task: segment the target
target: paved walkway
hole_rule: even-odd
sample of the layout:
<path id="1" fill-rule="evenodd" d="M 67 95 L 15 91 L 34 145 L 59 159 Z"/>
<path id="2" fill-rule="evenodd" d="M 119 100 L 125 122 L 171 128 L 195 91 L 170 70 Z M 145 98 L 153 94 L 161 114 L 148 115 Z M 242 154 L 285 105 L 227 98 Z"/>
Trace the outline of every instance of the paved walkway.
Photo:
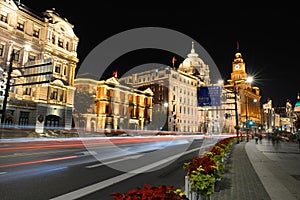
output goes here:
<path id="1" fill-rule="evenodd" d="M 222 176 L 220 192 L 215 192 L 211 197 L 212 200 L 292 200 L 300 200 L 300 152 L 299 145 L 295 143 L 273 143 L 264 138 L 261 143 L 256 144 L 254 139 L 247 142 L 244 141 L 233 145 L 230 157 L 225 166 L 227 171 Z"/>

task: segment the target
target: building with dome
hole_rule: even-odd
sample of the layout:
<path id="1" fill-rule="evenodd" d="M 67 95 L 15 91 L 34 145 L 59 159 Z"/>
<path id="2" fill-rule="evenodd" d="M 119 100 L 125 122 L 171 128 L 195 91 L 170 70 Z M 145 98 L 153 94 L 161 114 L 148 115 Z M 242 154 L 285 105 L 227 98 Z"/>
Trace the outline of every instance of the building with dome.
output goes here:
<path id="1" fill-rule="evenodd" d="M 294 113 L 300 114 L 300 94 L 298 93 L 296 101 L 294 108 Z"/>
<path id="2" fill-rule="evenodd" d="M 300 132 L 300 94 L 298 93 L 296 101 L 294 108 L 294 111 L 293 109 L 296 118 L 295 121 L 295 130 L 298 132 Z"/>
<path id="3" fill-rule="evenodd" d="M 210 132 L 213 132 L 213 122 L 209 123 L 210 116 L 207 108 L 198 107 L 197 90 L 200 87 L 210 85 L 209 67 L 197 54 L 194 47 L 194 42 L 192 42 L 192 47 L 190 52 L 181 64 L 180 63 L 178 68 L 167 66 L 163 66 L 140 72 L 124 76 L 119 78 L 119 81 L 124 84 L 137 89 L 150 88 L 154 94 L 153 98 L 152 121 L 148 129 L 157 130 L 187 132 L 207 132 L 210 127 Z"/>
<path id="4" fill-rule="evenodd" d="M 79 60 L 77 57 L 77 47 L 79 40 L 73 30 L 74 26 L 65 18 L 61 16 L 53 9 L 47 10 L 42 13 L 38 13 L 25 6 L 18 1 L 10 0 L 0 0 L 0 103 L 0 108 L 2 115 L 1 122 L 7 126 L 15 127 L 45 127 L 54 128 L 71 129 L 72 121 L 73 102 L 75 89 L 74 84 L 75 69 Z M 38 131 L 44 131 L 42 128 Z"/>
<path id="5" fill-rule="evenodd" d="M 210 73 L 209 67 L 208 65 L 204 63 L 202 59 L 197 56 L 199 55 L 195 52 L 194 43 L 192 40 L 192 47 L 191 51 L 184 60 L 179 66 L 178 71 L 179 71 L 198 77 L 205 85 L 209 85 L 210 83 L 210 77 L 209 73 Z"/>

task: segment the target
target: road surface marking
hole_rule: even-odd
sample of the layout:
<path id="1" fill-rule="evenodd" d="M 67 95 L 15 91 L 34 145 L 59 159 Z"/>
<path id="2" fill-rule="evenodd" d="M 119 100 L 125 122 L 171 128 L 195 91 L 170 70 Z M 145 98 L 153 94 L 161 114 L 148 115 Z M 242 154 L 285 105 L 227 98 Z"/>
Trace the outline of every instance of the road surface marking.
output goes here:
<path id="1" fill-rule="evenodd" d="M 73 200 L 87 195 L 112 185 L 124 180 L 132 177 L 164 164 L 169 162 L 180 157 L 181 156 L 201 149 L 201 147 L 193 149 L 192 149 L 183 153 L 178 155 L 174 155 L 165 159 L 142 167 L 128 172 L 112 178 L 108 179 L 104 181 L 100 182 L 94 184 L 69 193 L 67 193 L 63 195 L 55 197 L 49 200 Z"/>
<path id="2" fill-rule="evenodd" d="M 141 155 L 135 155 L 129 156 L 119 159 L 106 162 L 92 165 L 88 166 L 85 167 L 88 168 L 92 168 L 99 167 L 101 166 L 110 164 L 115 163 L 126 160 L 131 159 L 136 159 L 143 156 L 143 154 Z"/>

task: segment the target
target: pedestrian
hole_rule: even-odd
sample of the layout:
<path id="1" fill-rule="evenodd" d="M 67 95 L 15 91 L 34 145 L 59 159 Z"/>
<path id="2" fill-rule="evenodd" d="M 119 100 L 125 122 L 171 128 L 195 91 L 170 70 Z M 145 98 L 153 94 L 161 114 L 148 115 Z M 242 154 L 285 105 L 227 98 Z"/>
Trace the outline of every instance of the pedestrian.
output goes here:
<path id="1" fill-rule="evenodd" d="M 258 137 L 256 133 L 255 137 L 255 141 L 257 145 L 258 143 Z"/>
<path id="2" fill-rule="evenodd" d="M 300 131 L 297 135 L 297 141 L 299 145 L 299 150 L 300 148 Z"/>
<path id="3" fill-rule="evenodd" d="M 260 144 L 262 144 L 262 140 L 263 138 L 262 134 L 259 134 L 259 138 Z"/>
<path id="4" fill-rule="evenodd" d="M 249 142 L 249 137 L 250 137 L 248 132 L 246 136 L 247 138 L 247 142 Z"/>

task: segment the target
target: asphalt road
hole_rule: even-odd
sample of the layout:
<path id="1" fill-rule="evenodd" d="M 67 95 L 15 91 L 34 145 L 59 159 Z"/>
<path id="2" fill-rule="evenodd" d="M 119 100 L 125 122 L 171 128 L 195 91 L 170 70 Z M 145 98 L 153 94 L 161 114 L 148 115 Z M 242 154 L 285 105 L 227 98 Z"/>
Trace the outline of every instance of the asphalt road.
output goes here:
<path id="1" fill-rule="evenodd" d="M 201 149 L 203 140 L 196 140 L 184 138 L 177 140 L 172 139 L 164 140 L 141 141 L 130 141 L 114 143 L 107 145 L 79 145 L 78 141 L 51 141 L 47 143 L 1 143 L 0 164 L 0 189 L 1 199 L 6 200 L 31 199 L 46 200 L 89 199 L 95 199 L 108 200 L 114 198 L 109 195 L 113 192 L 125 192 L 142 186 L 146 183 L 155 186 L 164 184 L 173 186 L 176 188 L 184 189 L 184 179 L 185 173 L 183 168 L 183 164 L 198 154 Z"/>

